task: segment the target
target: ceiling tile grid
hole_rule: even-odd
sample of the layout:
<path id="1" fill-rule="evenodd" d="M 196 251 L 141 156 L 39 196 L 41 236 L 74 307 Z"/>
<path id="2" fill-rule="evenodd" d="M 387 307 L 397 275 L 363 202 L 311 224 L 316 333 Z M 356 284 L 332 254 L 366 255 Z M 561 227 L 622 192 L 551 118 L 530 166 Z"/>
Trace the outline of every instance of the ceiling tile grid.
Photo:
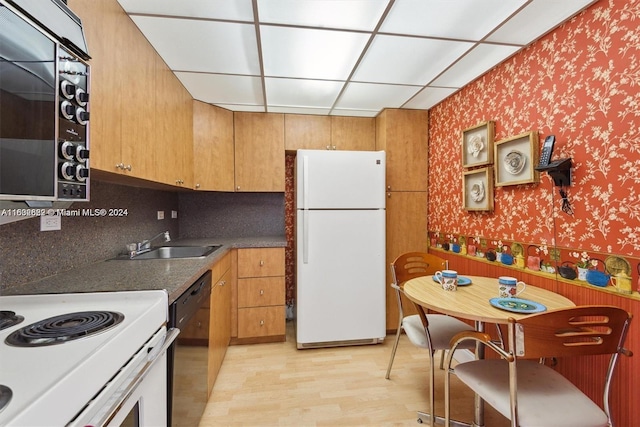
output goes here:
<path id="1" fill-rule="evenodd" d="M 212 0 L 118 0 L 122 7 L 195 99 L 231 110 L 374 117 L 384 108 L 429 109 L 598 0 L 456 0 Z"/>

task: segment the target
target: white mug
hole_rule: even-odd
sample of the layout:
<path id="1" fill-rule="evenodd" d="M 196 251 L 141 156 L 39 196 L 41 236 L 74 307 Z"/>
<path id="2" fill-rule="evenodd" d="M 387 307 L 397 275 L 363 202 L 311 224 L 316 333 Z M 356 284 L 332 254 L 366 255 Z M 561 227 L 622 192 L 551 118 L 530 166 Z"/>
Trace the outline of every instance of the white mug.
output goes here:
<path id="1" fill-rule="evenodd" d="M 502 276 L 498 278 L 498 283 L 499 297 L 504 298 L 515 297 L 525 290 L 526 286 L 525 282 L 519 281 L 515 277 Z M 519 285 L 521 287 L 519 290 Z"/>
<path id="2" fill-rule="evenodd" d="M 434 274 L 439 283 L 441 284 L 444 290 L 451 291 L 457 291 L 457 271 L 451 270 L 441 270 L 443 271 L 438 271 Z"/>

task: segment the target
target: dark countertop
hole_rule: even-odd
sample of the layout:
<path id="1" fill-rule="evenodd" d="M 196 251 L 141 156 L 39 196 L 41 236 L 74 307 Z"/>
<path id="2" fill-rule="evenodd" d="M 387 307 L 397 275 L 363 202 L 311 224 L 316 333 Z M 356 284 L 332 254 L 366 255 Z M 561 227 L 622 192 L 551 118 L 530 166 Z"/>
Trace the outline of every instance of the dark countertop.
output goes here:
<path id="1" fill-rule="evenodd" d="M 84 266 L 11 288 L 3 289 L 2 295 L 46 294 L 143 290 L 167 290 L 170 304 L 177 299 L 189 286 L 208 270 L 232 248 L 267 247 L 286 247 L 286 238 L 282 236 L 265 237 L 217 238 L 188 239 L 172 241 L 170 245 L 202 246 L 211 245 L 222 245 L 222 247 L 204 258 L 199 258 L 136 260 L 107 260 Z"/>

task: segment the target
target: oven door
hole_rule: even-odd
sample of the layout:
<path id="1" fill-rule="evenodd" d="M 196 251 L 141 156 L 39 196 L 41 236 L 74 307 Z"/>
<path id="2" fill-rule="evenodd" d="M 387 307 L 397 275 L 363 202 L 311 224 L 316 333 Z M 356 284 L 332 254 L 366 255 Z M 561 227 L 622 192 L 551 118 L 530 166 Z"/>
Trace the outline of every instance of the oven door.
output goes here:
<path id="1" fill-rule="evenodd" d="M 102 390 L 68 426 L 89 426 L 93 427 L 129 425 L 138 426 L 165 426 L 167 417 L 166 402 L 167 385 L 166 378 L 167 361 L 166 352 L 179 333 L 178 329 L 173 328 L 168 331 L 163 326 L 129 361 L 112 379 Z"/>

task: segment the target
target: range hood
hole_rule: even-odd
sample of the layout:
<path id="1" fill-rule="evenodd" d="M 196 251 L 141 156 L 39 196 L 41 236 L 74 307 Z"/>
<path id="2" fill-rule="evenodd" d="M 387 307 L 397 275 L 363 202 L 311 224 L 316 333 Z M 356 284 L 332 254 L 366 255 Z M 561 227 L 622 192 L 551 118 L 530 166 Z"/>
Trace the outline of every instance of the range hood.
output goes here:
<path id="1" fill-rule="evenodd" d="M 67 7 L 66 2 L 60 0 L 6 0 L 34 20 L 54 37 L 63 45 L 85 60 L 90 59 L 82 25 L 80 18 Z"/>

